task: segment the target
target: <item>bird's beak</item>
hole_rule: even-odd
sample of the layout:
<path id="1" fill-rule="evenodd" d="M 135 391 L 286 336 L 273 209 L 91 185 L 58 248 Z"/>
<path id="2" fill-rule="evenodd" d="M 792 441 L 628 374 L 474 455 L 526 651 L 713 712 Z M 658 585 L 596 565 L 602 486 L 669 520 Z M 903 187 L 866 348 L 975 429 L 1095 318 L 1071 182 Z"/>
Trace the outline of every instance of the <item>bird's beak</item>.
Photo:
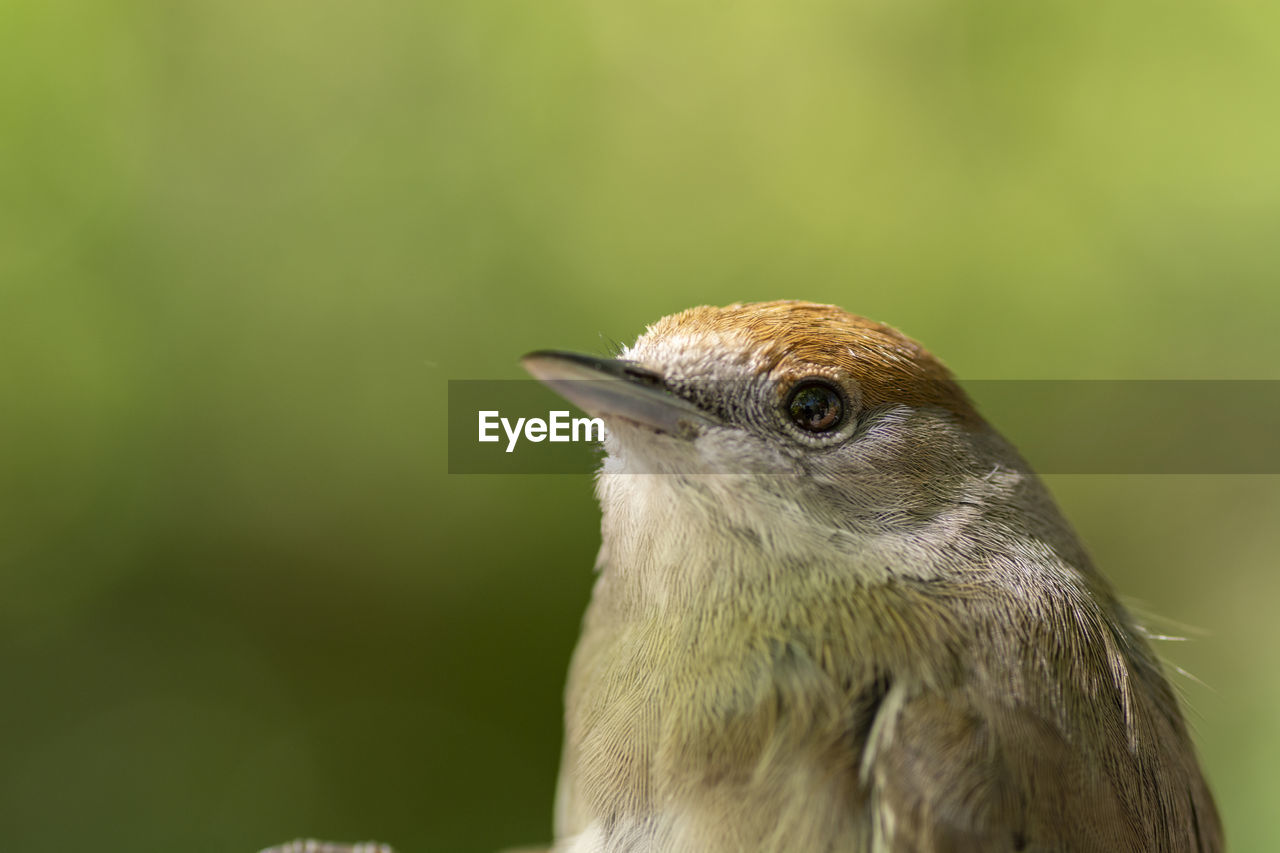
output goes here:
<path id="1" fill-rule="evenodd" d="M 669 390 L 662 375 L 633 362 L 561 351 L 541 350 L 524 355 L 521 363 L 531 375 L 589 414 L 603 418 L 618 417 L 681 437 L 693 437 L 704 427 L 721 423 L 715 416 Z"/>

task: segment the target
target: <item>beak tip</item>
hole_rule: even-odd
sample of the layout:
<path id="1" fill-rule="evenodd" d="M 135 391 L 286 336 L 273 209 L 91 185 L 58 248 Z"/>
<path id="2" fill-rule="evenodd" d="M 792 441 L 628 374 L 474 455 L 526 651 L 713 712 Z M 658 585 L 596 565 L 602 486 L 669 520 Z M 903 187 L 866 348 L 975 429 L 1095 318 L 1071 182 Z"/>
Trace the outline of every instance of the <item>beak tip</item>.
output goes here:
<path id="1" fill-rule="evenodd" d="M 529 374 L 575 405 L 595 416 L 619 416 L 669 432 L 688 434 L 692 425 L 712 423 L 714 418 L 693 404 L 662 387 L 659 376 L 632 363 L 558 350 L 537 350 L 521 356 L 520 363 Z"/>
<path id="2" fill-rule="evenodd" d="M 536 379 L 543 381 L 578 377 L 581 372 L 571 354 L 553 350 L 536 350 L 523 355 L 520 359 L 521 366 Z"/>

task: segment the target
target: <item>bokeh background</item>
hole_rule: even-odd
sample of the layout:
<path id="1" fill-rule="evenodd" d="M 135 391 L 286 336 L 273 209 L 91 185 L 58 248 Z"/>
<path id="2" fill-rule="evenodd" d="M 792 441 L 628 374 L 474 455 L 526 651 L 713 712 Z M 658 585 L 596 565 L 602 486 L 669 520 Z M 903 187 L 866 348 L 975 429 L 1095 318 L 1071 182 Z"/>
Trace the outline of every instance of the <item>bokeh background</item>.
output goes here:
<path id="1" fill-rule="evenodd" d="M 1280 111 L 1280 7 L 1260 0 L 1082 3 L 993 0 L 402 2 L 6 0 L 0 14 L 0 849 L 28 851 L 249 851 L 299 835 L 392 841 L 404 853 L 478 851 L 549 839 L 563 675 L 589 590 L 599 522 L 588 476 L 449 476 L 445 437 L 447 379 L 517 379 L 519 354 L 546 346 L 599 351 L 689 304 L 787 297 L 830 301 L 905 329 L 969 378 L 1280 378 Z M 1162 645 L 1183 692 L 1234 850 L 1278 850 L 1280 582 L 1280 484 L 1275 477 L 1055 476 L 1050 483 L 1116 586 L 1192 640 Z"/>

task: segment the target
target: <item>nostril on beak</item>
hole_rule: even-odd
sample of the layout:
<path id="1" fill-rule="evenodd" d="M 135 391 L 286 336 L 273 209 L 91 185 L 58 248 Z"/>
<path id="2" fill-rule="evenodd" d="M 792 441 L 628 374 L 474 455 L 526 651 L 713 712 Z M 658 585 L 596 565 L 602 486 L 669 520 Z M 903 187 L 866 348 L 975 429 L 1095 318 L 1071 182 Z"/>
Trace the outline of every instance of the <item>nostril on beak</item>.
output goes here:
<path id="1" fill-rule="evenodd" d="M 639 384 L 649 387 L 663 389 L 667 389 L 667 384 L 661 375 L 637 363 L 628 362 L 621 365 L 621 372 L 628 378 Z"/>

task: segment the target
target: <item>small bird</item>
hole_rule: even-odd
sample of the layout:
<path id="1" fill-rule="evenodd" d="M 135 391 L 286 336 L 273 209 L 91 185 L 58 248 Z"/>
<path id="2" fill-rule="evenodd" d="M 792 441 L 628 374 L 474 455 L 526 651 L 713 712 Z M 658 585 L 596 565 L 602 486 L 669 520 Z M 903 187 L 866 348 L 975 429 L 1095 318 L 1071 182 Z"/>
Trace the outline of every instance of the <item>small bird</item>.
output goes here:
<path id="1" fill-rule="evenodd" d="M 566 687 L 565 738 L 555 811 L 555 853 L 919 853 L 977 851 L 1220 851 L 1221 825 L 1172 689 L 1141 628 L 1121 605 L 1028 463 L 982 418 L 947 369 L 923 347 L 895 330 L 828 305 L 779 301 L 692 309 L 660 319 L 615 359 L 541 350 L 522 359 L 528 372 L 608 426 L 596 488 L 603 515 L 597 577 Z"/>

